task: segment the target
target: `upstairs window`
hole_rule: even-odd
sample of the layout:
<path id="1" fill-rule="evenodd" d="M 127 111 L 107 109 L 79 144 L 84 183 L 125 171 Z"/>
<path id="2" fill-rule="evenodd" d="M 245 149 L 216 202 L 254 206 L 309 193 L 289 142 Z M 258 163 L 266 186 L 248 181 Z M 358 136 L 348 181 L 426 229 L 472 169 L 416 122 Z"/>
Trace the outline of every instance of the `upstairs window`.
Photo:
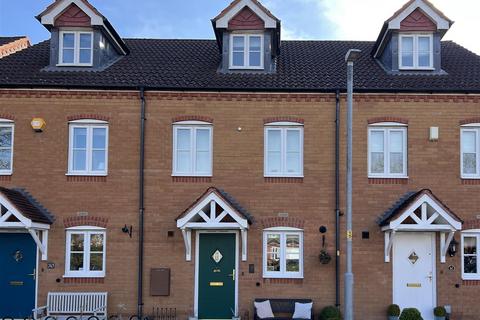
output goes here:
<path id="1" fill-rule="evenodd" d="M 467 125 L 461 129 L 461 174 L 462 178 L 473 179 L 480 179 L 480 124 L 476 124 L 472 125 Z"/>
<path id="2" fill-rule="evenodd" d="M 381 123 L 379 124 L 370 126 L 368 130 L 368 157 L 369 177 L 376 178 L 402 178 L 407 177 L 407 128 L 397 123 L 388 124 L 390 123 Z"/>
<path id="3" fill-rule="evenodd" d="M 79 120 L 70 122 L 69 127 L 70 132 L 69 137 L 69 154 L 68 175 L 107 175 L 108 157 L 108 125 L 105 121 L 93 120 Z"/>
<path id="4" fill-rule="evenodd" d="M 297 123 L 287 123 L 271 123 L 265 126 L 264 175 L 267 177 L 303 177 L 303 127 Z"/>
<path id="5" fill-rule="evenodd" d="M 105 242 L 105 231 L 103 228 L 95 227 L 75 227 L 67 229 L 66 246 L 66 264 L 65 276 L 70 277 L 105 277 L 105 255 L 106 251 Z"/>
<path id="6" fill-rule="evenodd" d="M 255 34 L 246 35 L 238 34 L 232 34 L 230 40 L 230 69 L 263 69 L 263 35 Z"/>
<path id="7" fill-rule="evenodd" d="M 433 69 L 433 34 L 401 34 L 399 38 L 399 65 L 400 69 Z"/>
<path id="8" fill-rule="evenodd" d="M 91 66 L 93 59 L 93 32 L 77 31 L 60 31 L 60 40 L 59 65 L 70 66 Z"/>
<path id="9" fill-rule="evenodd" d="M 212 127 L 210 123 L 204 123 L 200 121 L 186 121 L 174 124 L 173 131 L 173 143 L 174 147 L 173 158 L 173 176 L 212 176 Z"/>
<path id="10" fill-rule="evenodd" d="M 0 175 L 8 175 L 12 174 L 13 154 L 13 142 L 14 126 L 13 121 L 5 119 L 0 119 Z"/>

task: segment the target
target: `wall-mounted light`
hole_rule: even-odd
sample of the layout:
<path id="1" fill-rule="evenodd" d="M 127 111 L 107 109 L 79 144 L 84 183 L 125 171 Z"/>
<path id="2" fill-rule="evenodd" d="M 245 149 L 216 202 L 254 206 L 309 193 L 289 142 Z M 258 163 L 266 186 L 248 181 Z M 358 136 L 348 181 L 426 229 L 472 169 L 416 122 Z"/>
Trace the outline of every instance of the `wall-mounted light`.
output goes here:
<path id="1" fill-rule="evenodd" d="M 325 238 L 325 234 L 327 231 L 327 227 L 325 226 L 320 226 L 319 231 L 322 235 L 322 248 L 319 255 L 319 259 L 321 264 L 327 264 L 331 261 L 331 257 L 329 253 L 327 252 L 326 247 Z"/>
<path id="2" fill-rule="evenodd" d="M 125 226 L 121 229 L 123 233 L 127 233 L 130 237 L 131 238 L 132 236 L 133 226 L 128 227 L 125 223 Z"/>
<path id="3" fill-rule="evenodd" d="M 454 257 L 456 255 L 458 243 L 455 239 L 454 237 L 449 244 L 448 252 L 450 257 Z"/>
<path id="4" fill-rule="evenodd" d="M 37 132 L 41 132 L 45 129 L 46 125 L 46 123 L 44 119 L 42 118 L 33 118 L 31 122 L 31 126 L 34 131 Z"/>

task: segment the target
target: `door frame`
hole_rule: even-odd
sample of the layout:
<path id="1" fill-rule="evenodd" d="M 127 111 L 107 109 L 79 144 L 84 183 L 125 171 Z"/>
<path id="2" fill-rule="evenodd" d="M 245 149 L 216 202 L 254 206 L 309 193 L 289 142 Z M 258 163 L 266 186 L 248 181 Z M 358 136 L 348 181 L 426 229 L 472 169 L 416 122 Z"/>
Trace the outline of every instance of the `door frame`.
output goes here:
<path id="1" fill-rule="evenodd" d="M 198 294 L 199 288 L 198 284 L 199 278 L 199 244 L 200 234 L 205 233 L 230 234 L 235 234 L 235 313 L 238 314 L 238 293 L 239 259 L 239 231 L 235 230 L 196 230 L 195 245 L 195 278 L 194 301 L 194 315 L 198 320 Z"/>
<path id="2" fill-rule="evenodd" d="M 429 235 L 431 239 L 432 251 L 432 294 L 434 306 L 432 307 L 436 307 L 437 303 L 437 286 L 436 263 L 436 232 L 420 232 L 414 231 L 412 232 L 399 232 L 397 233 L 410 234 L 424 234 Z M 396 295 L 395 292 L 395 270 L 394 266 L 396 257 L 395 252 L 395 246 L 393 246 L 392 251 L 393 260 L 392 267 L 392 303 L 394 303 Z M 397 237 L 394 241 L 398 239 Z"/>
<path id="3" fill-rule="evenodd" d="M 38 307 L 38 295 L 39 275 L 39 258 L 40 254 L 39 253 L 39 249 L 36 243 L 32 240 L 35 245 L 35 276 L 34 297 L 34 308 L 37 309 Z M 27 234 L 29 235 L 28 231 L 11 229 L 13 230 L 4 229 L 0 229 L 0 233 L 18 233 Z"/>

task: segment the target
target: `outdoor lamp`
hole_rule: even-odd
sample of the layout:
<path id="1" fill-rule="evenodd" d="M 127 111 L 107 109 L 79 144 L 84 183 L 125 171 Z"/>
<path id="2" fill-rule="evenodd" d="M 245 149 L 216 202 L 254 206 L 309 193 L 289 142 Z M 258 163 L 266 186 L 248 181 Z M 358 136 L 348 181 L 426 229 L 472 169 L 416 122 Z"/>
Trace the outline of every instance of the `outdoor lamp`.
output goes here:
<path id="1" fill-rule="evenodd" d="M 450 257 L 454 257 L 456 255 L 458 242 L 457 242 L 454 237 L 450 242 L 448 250 L 449 254 Z"/>

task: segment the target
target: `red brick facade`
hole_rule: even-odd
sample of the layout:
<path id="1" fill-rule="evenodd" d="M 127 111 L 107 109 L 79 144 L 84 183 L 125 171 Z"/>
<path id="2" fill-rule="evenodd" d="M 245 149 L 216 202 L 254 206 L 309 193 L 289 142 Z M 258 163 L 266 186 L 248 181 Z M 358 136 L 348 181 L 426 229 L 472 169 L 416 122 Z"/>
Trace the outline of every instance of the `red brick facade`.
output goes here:
<path id="1" fill-rule="evenodd" d="M 402 31 L 436 31 L 437 27 L 435 23 L 426 15 L 422 11 L 421 9 L 417 8 L 408 16 L 402 21 L 401 20 L 400 29 Z"/>
<path id="2" fill-rule="evenodd" d="M 55 27 L 89 27 L 91 24 L 91 18 L 81 9 L 76 5 L 72 3 L 72 4 L 63 11 L 55 20 Z"/>
<path id="3" fill-rule="evenodd" d="M 241 316 L 252 315 L 252 300 L 257 297 L 308 297 L 314 299 L 316 313 L 324 306 L 334 304 L 335 291 L 334 261 L 324 266 L 318 260 L 321 244 L 320 225 L 326 225 L 326 250 L 334 257 L 335 227 L 334 196 L 335 94 L 283 94 L 164 92 L 147 92 L 145 187 L 145 311 L 157 306 L 177 308 L 180 318 L 192 314 L 194 301 L 195 255 L 190 262 L 185 260 L 185 244 L 174 220 L 211 185 L 226 190 L 256 218 L 248 232 L 248 259 L 239 263 L 239 308 Z M 47 291 L 109 291 L 110 314 L 122 312 L 118 306 L 124 304 L 130 314 L 135 312 L 138 235 L 138 183 L 140 103 L 137 92 L 25 90 L 0 90 L 0 114 L 9 115 L 15 122 L 14 172 L 9 179 L 0 181 L 3 187 L 25 187 L 57 217 L 49 235 L 49 262 L 55 263 L 55 269 L 47 269 L 45 260 L 40 262 L 38 299 L 40 305 L 44 304 Z M 480 212 L 479 185 L 464 183 L 460 176 L 460 121 L 478 117 L 479 95 L 456 95 L 356 94 L 354 108 L 354 258 L 356 315 L 369 314 L 369 320 L 384 319 L 386 307 L 392 300 L 392 264 L 384 262 L 384 237 L 375 220 L 407 191 L 428 188 L 465 221 L 464 229 L 478 227 L 477 216 Z M 89 178 L 67 177 L 68 120 L 96 116 L 109 121 L 109 176 L 100 183 Z M 381 121 L 408 120 L 408 180 L 367 179 L 367 128 L 372 119 Z M 286 120 L 304 123 L 304 178 L 299 181 L 263 178 L 264 123 Z M 213 174 L 212 178 L 172 177 L 172 121 L 199 120 L 213 122 Z M 65 228 L 82 224 L 107 227 L 106 277 L 100 280 L 63 278 L 65 267 Z M 275 226 L 293 227 L 304 229 L 304 278 L 300 280 L 284 279 L 263 279 L 262 274 L 262 229 Z M 438 304 L 450 304 L 461 319 L 474 319 L 478 286 L 461 278 L 460 253 L 443 264 L 437 261 L 437 288 Z M 171 294 L 167 297 L 153 297 L 148 294 L 150 268 L 171 268 Z M 33 116 L 40 116 L 48 122 L 45 131 L 37 134 L 28 126 Z M 429 126 L 439 126 L 441 134 L 438 143 L 429 143 L 427 135 Z M 341 203 L 344 203 L 344 143 L 341 139 Z M 121 231 L 123 225 L 133 226 L 132 238 Z M 341 96 L 341 119 L 345 119 L 345 98 Z M 362 239 L 361 231 L 370 231 L 370 239 Z M 342 237 L 341 262 L 344 267 L 344 242 Z M 251 263 L 256 267 L 254 273 L 248 273 Z M 344 121 L 341 121 L 342 137 L 345 133 Z M 88 212 L 88 216 L 77 216 L 78 212 Z"/>

